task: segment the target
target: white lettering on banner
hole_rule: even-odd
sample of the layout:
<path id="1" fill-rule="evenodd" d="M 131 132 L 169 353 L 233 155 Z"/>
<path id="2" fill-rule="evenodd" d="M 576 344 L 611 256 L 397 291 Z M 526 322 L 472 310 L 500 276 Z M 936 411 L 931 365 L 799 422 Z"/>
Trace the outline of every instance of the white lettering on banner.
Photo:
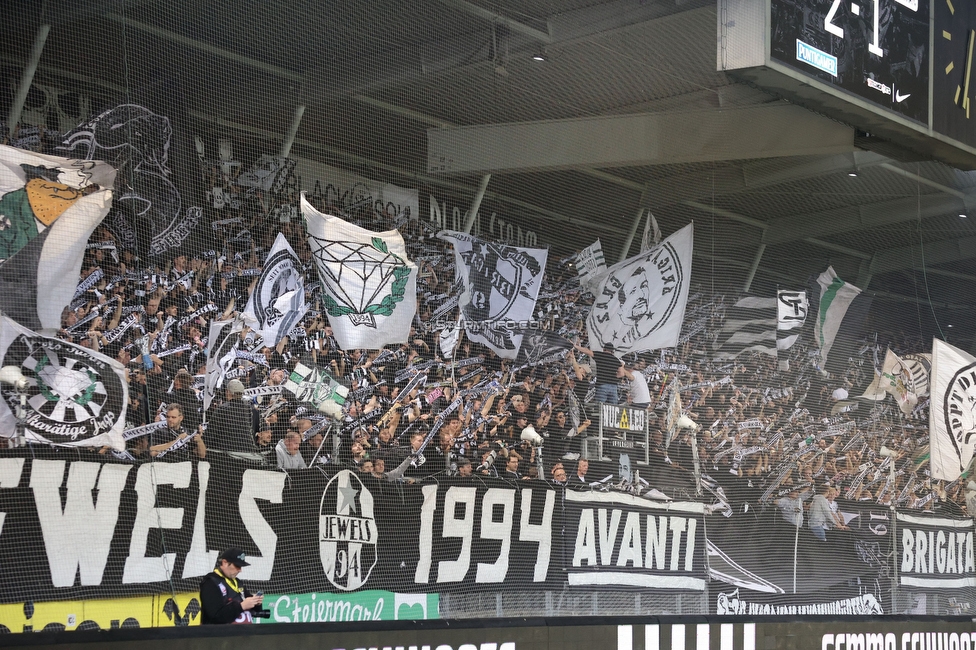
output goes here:
<path id="1" fill-rule="evenodd" d="M 507 574 L 513 519 L 515 492 L 507 489 L 488 489 L 482 501 L 482 512 L 480 538 L 484 539 L 501 540 L 501 548 L 498 558 L 494 564 L 479 563 L 477 569 L 476 582 L 485 583 L 502 582 Z M 502 505 L 502 517 L 500 522 L 494 522 L 495 505 Z"/>
<path id="2" fill-rule="evenodd" d="M 238 501 L 240 515 L 248 533 L 261 553 L 261 556 L 247 555 L 250 566 L 242 568 L 240 579 L 264 581 L 270 580 L 274 563 L 278 536 L 262 515 L 255 500 L 260 499 L 276 504 L 282 504 L 284 486 L 287 475 L 283 472 L 249 469 L 244 472 L 242 479 L 242 488 Z"/>
<path id="3" fill-rule="evenodd" d="M 616 509 L 609 512 L 604 507 L 596 510 L 599 527 L 595 531 L 594 508 L 585 508 L 581 511 L 574 555 L 572 563 L 574 567 L 589 566 L 608 566 L 644 568 L 673 571 L 692 572 L 696 540 L 697 520 L 683 517 L 646 515 L 645 539 L 646 545 L 642 542 L 640 512 L 628 512 L 620 545 L 616 543 L 622 511 Z M 597 557 L 595 539 L 599 541 L 599 563 Z M 641 549 L 646 547 L 646 557 Z"/>
<path id="4" fill-rule="evenodd" d="M 521 227 L 516 224 L 508 223 L 501 219 L 493 212 L 487 220 L 487 229 L 482 227 L 482 217 L 480 213 L 474 222 L 471 232 L 474 236 L 498 239 L 517 246 L 534 247 L 538 245 L 538 237 L 535 231 L 522 231 Z M 439 203 L 435 197 L 430 195 L 430 205 L 429 220 L 434 227 L 441 230 L 450 230 L 461 231 L 469 215 L 469 210 L 462 212 L 458 206 L 454 206 L 449 213 L 447 202 Z"/>
<path id="5" fill-rule="evenodd" d="M 697 648 L 716 648 L 720 650 L 756 650 L 756 623 L 728 623 L 714 624 L 702 623 L 694 626 L 694 639 L 688 639 L 688 625 L 684 624 L 661 625 L 657 624 L 639 625 L 617 625 L 617 650 L 633 650 L 635 639 L 642 637 L 645 650 L 662 650 L 667 647 L 684 650 L 690 644 Z M 713 626 L 717 633 L 718 644 L 712 639 Z M 662 632 L 670 635 L 670 644 L 667 643 L 667 637 Z"/>
<path id="6" fill-rule="evenodd" d="M 633 431 L 644 431 L 646 427 L 646 417 L 647 413 L 645 410 L 626 407 L 622 407 L 608 404 L 603 404 L 601 412 L 603 428 L 619 429 Z"/>
<path id="7" fill-rule="evenodd" d="M 901 538 L 902 551 L 901 570 L 901 582 L 906 585 L 955 587 L 976 586 L 976 569 L 973 551 L 974 536 L 972 531 L 916 530 L 902 527 L 899 531 Z M 954 577 L 945 577 L 952 573 Z"/>
<path id="8" fill-rule="evenodd" d="M 677 513 L 700 513 L 701 504 L 659 504 L 627 495 L 598 493 L 566 492 L 567 504 L 575 502 L 579 507 L 573 559 L 568 574 L 568 583 L 574 586 L 609 585 L 613 584 L 645 587 L 704 590 L 704 578 L 694 576 L 696 553 L 700 554 L 697 543 L 698 518 Z M 572 517 L 574 511 L 567 509 L 567 516 Z M 658 511 L 651 515 L 647 510 Z"/>
<path id="9" fill-rule="evenodd" d="M 343 591 L 353 591 L 363 586 L 368 580 L 377 561 L 378 531 L 374 514 L 374 504 L 372 494 L 351 470 L 342 470 L 332 477 L 324 490 L 320 507 L 319 524 L 319 540 L 320 558 L 326 576 L 335 587 Z"/>
<path id="10" fill-rule="evenodd" d="M 184 562 L 182 574 L 183 578 L 206 575 L 215 567 L 220 550 L 207 550 L 205 519 L 206 508 L 205 507 L 206 497 L 209 481 L 209 472 L 210 466 L 208 462 L 199 462 L 197 466 L 199 490 L 192 537 L 190 547 Z"/>
<path id="11" fill-rule="evenodd" d="M 189 488 L 192 471 L 192 463 L 188 461 L 177 463 L 152 463 L 139 466 L 135 484 L 137 496 L 137 511 L 130 541 L 129 554 L 125 562 L 122 584 L 155 582 L 169 580 L 174 570 L 177 553 L 165 553 L 160 557 L 145 557 L 150 528 L 171 529 L 181 529 L 183 522 L 184 508 L 156 508 L 157 489 L 161 485 L 172 485 L 177 489 Z"/>
<path id="12" fill-rule="evenodd" d="M 976 632 L 966 633 L 937 632 L 905 632 L 901 634 L 900 643 L 898 636 L 894 633 L 839 633 L 822 635 L 821 644 L 822 650 L 936 650 L 970 650 L 976 647 Z"/>
<path id="13" fill-rule="evenodd" d="M 551 554 L 552 538 L 552 519 L 554 510 L 555 496 L 554 491 L 545 491 L 546 499 L 541 523 L 537 525 L 530 525 L 529 520 L 531 513 L 532 489 L 522 489 L 521 494 L 521 527 L 519 541 L 529 541 L 539 543 L 533 577 L 534 582 L 546 581 Z"/>
<path id="14" fill-rule="evenodd" d="M 359 176 L 346 171 L 317 162 L 301 158 L 296 158 L 295 175 L 299 189 L 308 192 L 310 198 L 344 211 L 371 209 L 377 216 L 414 220 L 419 219 L 419 192 L 415 189 L 404 188 Z"/>
<path id="15" fill-rule="evenodd" d="M 433 536 L 433 523 L 437 497 L 437 485 L 426 485 L 421 489 L 424 499 L 420 515 L 419 559 L 415 574 L 415 584 L 428 584 L 432 560 Z"/>
<path id="16" fill-rule="evenodd" d="M 729 593 L 719 593 L 716 600 L 716 614 L 723 616 L 728 615 L 773 615 L 788 616 L 807 615 L 862 616 L 881 615 L 885 613 L 881 604 L 875 596 L 869 593 L 854 597 L 834 601 L 802 604 L 782 603 L 765 603 L 748 601 L 740 597 L 738 588 Z"/>
<path id="17" fill-rule="evenodd" d="M 131 466 L 125 465 L 76 462 L 71 464 L 68 474 L 65 504 L 62 511 L 60 490 L 64 479 L 65 461 L 34 460 L 31 472 L 30 483 L 41 527 L 53 585 L 57 587 L 69 587 L 74 585 L 76 575 L 80 569 L 81 585 L 100 585 L 118 518 L 120 499 Z M 98 493 L 97 506 L 92 501 L 97 478 Z"/>
<path id="18" fill-rule="evenodd" d="M 19 484 L 25 462 L 25 458 L 2 458 L 0 461 L 0 489 L 11 489 L 16 488 Z M 0 534 L 2 534 L 4 520 L 6 516 L 6 512 L 0 512 Z"/>
<path id="19" fill-rule="evenodd" d="M 445 495 L 443 521 L 443 537 L 456 537 L 462 540 L 460 553 L 456 560 L 446 560 L 438 562 L 438 583 L 449 582 L 459 582 L 463 580 L 469 568 L 473 533 L 474 510 L 477 488 L 470 488 L 450 487 Z M 464 514 L 462 519 L 456 519 L 457 504 L 464 504 Z"/>
<path id="20" fill-rule="evenodd" d="M 442 516 L 442 536 L 446 538 L 461 538 L 461 548 L 456 560 L 439 560 L 436 583 L 459 582 L 467 575 L 471 561 L 471 551 L 474 539 L 474 519 L 477 496 L 477 488 L 450 487 L 445 494 Z M 505 581 L 509 567 L 508 557 L 511 546 L 516 491 L 498 488 L 486 490 L 480 504 L 481 520 L 479 539 L 502 541 L 498 559 L 493 563 L 478 563 L 475 581 L 479 583 L 496 583 Z M 532 497 L 532 489 L 522 489 L 520 497 L 520 527 L 519 540 L 539 543 L 532 581 L 541 582 L 547 579 L 552 545 L 552 519 L 555 502 L 555 494 L 547 489 L 542 521 L 539 525 L 530 524 Z M 415 584 L 429 584 L 433 550 L 433 527 L 437 501 L 437 486 L 423 486 L 424 500 L 420 515 L 421 523 L 419 545 L 420 556 L 415 574 Z M 495 521 L 495 505 L 501 505 L 501 521 Z M 464 514 L 457 518 L 458 504 L 463 504 Z"/>

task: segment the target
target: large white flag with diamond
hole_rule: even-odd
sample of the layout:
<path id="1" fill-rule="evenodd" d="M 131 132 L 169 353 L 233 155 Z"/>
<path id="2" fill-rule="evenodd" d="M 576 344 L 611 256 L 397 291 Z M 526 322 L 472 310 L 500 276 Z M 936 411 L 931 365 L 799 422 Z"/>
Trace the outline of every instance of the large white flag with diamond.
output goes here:
<path id="1" fill-rule="evenodd" d="M 301 262 L 283 234 L 279 233 L 264 263 L 261 274 L 249 299 L 243 315 L 245 323 L 262 337 L 266 346 L 273 347 L 301 320 L 308 308 L 305 299 L 305 289 Z"/>
<path id="2" fill-rule="evenodd" d="M 124 369 L 120 363 L 92 350 L 57 339 L 43 336 L 21 326 L 8 317 L 0 315 L 0 366 L 18 368 L 27 381 L 24 431 L 27 442 L 39 442 L 62 446 L 108 446 L 120 451 L 124 449 L 123 434 L 129 394 Z M 0 402 L 0 436 L 10 438 L 18 434 L 16 412 L 19 406 L 19 393 L 4 385 Z"/>
<path id="3" fill-rule="evenodd" d="M 417 266 L 407 258 L 405 243 L 398 231 L 373 232 L 316 210 L 302 194 L 301 206 L 306 222 L 309 243 L 323 288 L 324 308 L 337 341 L 342 349 L 379 349 L 389 343 L 406 343 L 417 303 L 416 292 Z"/>
<path id="4" fill-rule="evenodd" d="M 596 297 L 587 319 L 590 348 L 598 350 L 609 344 L 614 346 L 615 354 L 620 354 L 672 347 L 677 345 L 687 303 L 691 272 L 693 244 L 693 224 L 689 224 L 666 239 L 659 245 L 606 269 L 595 281 L 593 292 Z"/>
<path id="5" fill-rule="evenodd" d="M 463 291 L 459 303 L 467 338 L 486 345 L 502 358 L 516 359 L 525 329 L 532 318 L 547 261 L 548 250 L 544 249 L 523 248 L 485 241 L 462 232 L 442 231 L 437 237 L 454 245 L 456 264 L 456 274 L 463 282 Z"/>

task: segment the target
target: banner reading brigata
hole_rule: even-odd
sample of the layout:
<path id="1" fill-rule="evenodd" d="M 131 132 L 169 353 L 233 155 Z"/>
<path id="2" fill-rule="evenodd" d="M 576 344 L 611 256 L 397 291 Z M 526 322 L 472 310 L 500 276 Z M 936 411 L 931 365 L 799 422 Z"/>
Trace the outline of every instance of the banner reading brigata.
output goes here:
<path id="1" fill-rule="evenodd" d="M 972 519 L 953 519 L 917 514 L 897 513 L 900 556 L 899 584 L 910 587 L 919 587 L 942 590 L 957 590 L 976 587 L 976 567 L 974 563 L 974 528 Z"/>

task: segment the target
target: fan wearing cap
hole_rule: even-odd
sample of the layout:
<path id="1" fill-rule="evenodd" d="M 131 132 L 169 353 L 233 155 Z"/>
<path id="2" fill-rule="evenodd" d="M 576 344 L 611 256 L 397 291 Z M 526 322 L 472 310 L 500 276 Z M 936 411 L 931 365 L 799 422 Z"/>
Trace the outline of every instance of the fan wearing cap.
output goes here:
<path id="1" fill-rule="evenodd" d="M 242 400 L 245 389 L 241 380 L 233 379 L 225 384 L 226 401 L 211 414 L 207 435 L 207 444 L 208 448 L 226 451 L 245 452 L 256 452 L 254 437 L 258 430 L 260 419 L 257 410 L 249 403 Z"/>
<path id="2" fill-rule="evenodd" d="M 219 557 L 217 568 L 203 578 L 200 587 L 200 596 L 202 611 L 201 624 L 249 624 L 253 622 L 253 610 L 260 609 L 263 599 L 263 594 L 252 595 L 237 578 L 242 568 L 249 565 L 242 550 L 233 548 L 227 550 Z"/>

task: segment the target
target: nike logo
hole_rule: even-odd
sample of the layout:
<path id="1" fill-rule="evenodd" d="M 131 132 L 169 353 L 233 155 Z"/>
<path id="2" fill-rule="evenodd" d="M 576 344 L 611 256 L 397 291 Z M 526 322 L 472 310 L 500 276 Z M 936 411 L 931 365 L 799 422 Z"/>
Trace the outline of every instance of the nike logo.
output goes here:
<path id="1" fill-rule="evenodd" d="M 894 98 L 896 103 L 899 103 L 903 101 L 911 96 L 911 94 L 904 94 L 904 95 L 897 91 L 896 90 Z"/>

